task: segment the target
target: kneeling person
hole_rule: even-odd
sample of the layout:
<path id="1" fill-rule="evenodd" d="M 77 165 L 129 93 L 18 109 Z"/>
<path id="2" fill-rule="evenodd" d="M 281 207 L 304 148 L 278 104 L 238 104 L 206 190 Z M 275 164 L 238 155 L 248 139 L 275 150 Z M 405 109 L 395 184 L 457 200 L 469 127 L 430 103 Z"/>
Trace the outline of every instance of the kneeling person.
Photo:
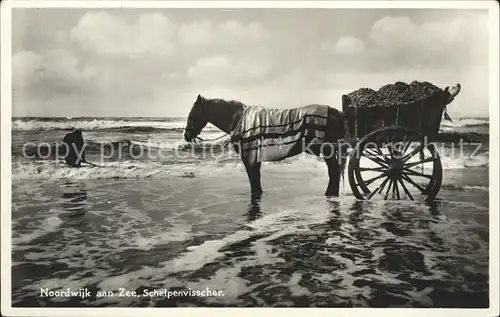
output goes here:
<path id="1" fill-rule="evenodd" d="M 74 131 L 65 135 L 63 142 L 66 147 L 66 153 L 65 160 L 67 165 L 71 167 L 81 167 L 81 162 L 86 162 L 85 157 L 84 141 L 82 135 L 82 131 L 76 128 Z"/>

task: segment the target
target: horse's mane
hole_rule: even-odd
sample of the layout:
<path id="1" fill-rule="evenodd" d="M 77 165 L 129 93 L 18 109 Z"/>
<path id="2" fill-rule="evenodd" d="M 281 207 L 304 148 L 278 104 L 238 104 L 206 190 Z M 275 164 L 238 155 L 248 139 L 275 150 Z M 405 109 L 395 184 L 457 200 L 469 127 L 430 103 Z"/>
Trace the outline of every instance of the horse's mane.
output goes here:
<path id="1" fill-rule="evenodd" d="M 243 103 L 239 101 L 235 100 L 226 100 L 218 98 L 214 98 L 216 99 L 207 99 L 209 102 L 217 104 L 229 105 L 245 107 L 247 106 Z"/>

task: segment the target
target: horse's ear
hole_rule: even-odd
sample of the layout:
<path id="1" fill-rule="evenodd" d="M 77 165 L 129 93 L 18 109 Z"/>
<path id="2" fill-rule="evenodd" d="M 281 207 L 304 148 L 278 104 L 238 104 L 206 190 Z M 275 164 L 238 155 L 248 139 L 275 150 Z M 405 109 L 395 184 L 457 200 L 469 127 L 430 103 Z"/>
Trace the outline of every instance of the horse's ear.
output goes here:
<path id="1" fill-rule="evenodd" d="M 197 99 L 197 101 L 201 101 L 202 98 L 200 94 L 198 94 Z"/>

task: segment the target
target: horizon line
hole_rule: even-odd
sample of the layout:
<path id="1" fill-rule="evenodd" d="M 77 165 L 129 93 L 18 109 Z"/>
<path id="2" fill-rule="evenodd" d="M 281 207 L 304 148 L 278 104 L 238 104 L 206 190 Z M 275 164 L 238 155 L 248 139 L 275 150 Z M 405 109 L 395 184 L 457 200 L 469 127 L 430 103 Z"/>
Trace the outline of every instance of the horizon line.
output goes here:
<path id="1" fill-rule="evenodd" d="M 121 118 L 119 119 L 128 118 L 149 118 L 153 119 L 170 118 L 187 118 L 187 116 L 12 116 L 11 119 L 35 118 L 38 119 L 68 119 L 68 120 L 81 118 L 88 119 L 114 119 Z M 474 119 L 490 119 L 490 116 L 472 115 L 468 115 L 464 116 L 458 116 L 454 118 L 459 119 L 465 119 L 469 118 Z"/>

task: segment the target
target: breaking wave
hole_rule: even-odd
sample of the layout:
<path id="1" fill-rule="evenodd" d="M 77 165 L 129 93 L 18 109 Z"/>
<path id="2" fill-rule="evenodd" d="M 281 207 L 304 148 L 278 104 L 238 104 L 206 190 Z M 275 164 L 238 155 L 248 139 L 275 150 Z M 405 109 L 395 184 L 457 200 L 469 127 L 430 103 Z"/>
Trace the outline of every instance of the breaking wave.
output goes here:
<path id="1" fill-rule="evenodd" d="M 108 162 L 94 162 L 102 166 L 100 167 L 69 168 L 62 162 L 56 162 L 52 160 L 31 160 L 30 164 L 25 161 L 13 161 L 12 176 L 15 179 L 58 179 L 62 178 L 89 179 L 116 178 L 141 178 L 186 177 L 194 177 L 217 173 L 231 175 L 236 170 L 245 171 L 237 155 L 232 154 L 215 159 L 201 159 L 197 157 L 175 158 L 165 161 L 149 161 L 131 160 Z M 326 165 L 321 159 L 307 155 L 301 155 L 279 162 L 267 163 L 264 169 L 269 170 L 286 168 L 287 171 L 304 173 L 312 177 L 327 173 Z M 441 157 L 444 170 L 474 168 L 488 166 L 488 152 L 469 158 L 457 158 Z"/>
<path id="2" fill-rule="evenodd" d="M 150 132 L 158 130 L 164 130 L 183 131 L 186 124 L 186 118 L 156 119 L 134 118 L 129 119 L 121 118 L 114 119 L 76 118 L 17 118 L 12 120 L 12 127 L 13 131 L 27 131 L 68 130 L 78 128 L 87 131 L 107 130 L 125 132 Z M 451 122 L 442 120 L 441 128 L 448 129 L 452 128 L 475 127 L 489 127 L 489 118 L 458 118 Z M 204 131 L 218 130 L 215 126 L 208 124 Z"/>
<path id="3" fill-rule="evenodd" d="M 452 122 L 443 120 L 441 124 L 441 128 L 449 129 L 453 128 L 480 127 L 489 127 L 489 119 L 487 118 L 461 118 L 457 119 L 456 119 Z"/>
<path id="4" fill-rule="evenodd" d="M 105 130 L 125 132 L 152 132 L 158 130 L 183 131 L 186 124 L 186 119 L 178 118 L 171 120 L 146 120 L 142 119 L 138 120 L 114 119 L 82 119 L 84 118 L 75 119 L 57 120 L 25 118 L 20 118 L 12 120 L 12 131 L 34 131 L 63 130 L 70 130 L 77 128 L 86 131 L 101 131 Z M 213 125 L 208 125 L 204 130 L 217 130 Z"/>
<path id="5" fill-rule="evenodd" d="M 148 140 L 124 139 L 113 141 L 107 141 L 90 140 L 85 143 L 85 152 L 91 154 L 108 153 L 112 151 L 116 153 L 119 151 L 123 152 L 132 151 L 174 150 L 183 151 L 191 151 L 195 153 L 200 153 L 204 151 L 209 151 L 211 148 L 220 150 L 229 148 L 226 142 L 227 138 L 221 138 L 219 142 L 209 142 L 189 143 L 182 140 L 171 140 L 168 142 L 161 142 L 157 140 Z M 60 141 L 50 143 L 27 143 L 26 146 L 20 145 L 16 145 L 12 147 L 12 156 L 26 156 L 30 158 L 40 157 L 44 158 L 48 158 L 49 152 L 51 159 L 55 157 L 57 152 L 59 156 L 63 156 L 66 150 L 64 143 Z"/>

